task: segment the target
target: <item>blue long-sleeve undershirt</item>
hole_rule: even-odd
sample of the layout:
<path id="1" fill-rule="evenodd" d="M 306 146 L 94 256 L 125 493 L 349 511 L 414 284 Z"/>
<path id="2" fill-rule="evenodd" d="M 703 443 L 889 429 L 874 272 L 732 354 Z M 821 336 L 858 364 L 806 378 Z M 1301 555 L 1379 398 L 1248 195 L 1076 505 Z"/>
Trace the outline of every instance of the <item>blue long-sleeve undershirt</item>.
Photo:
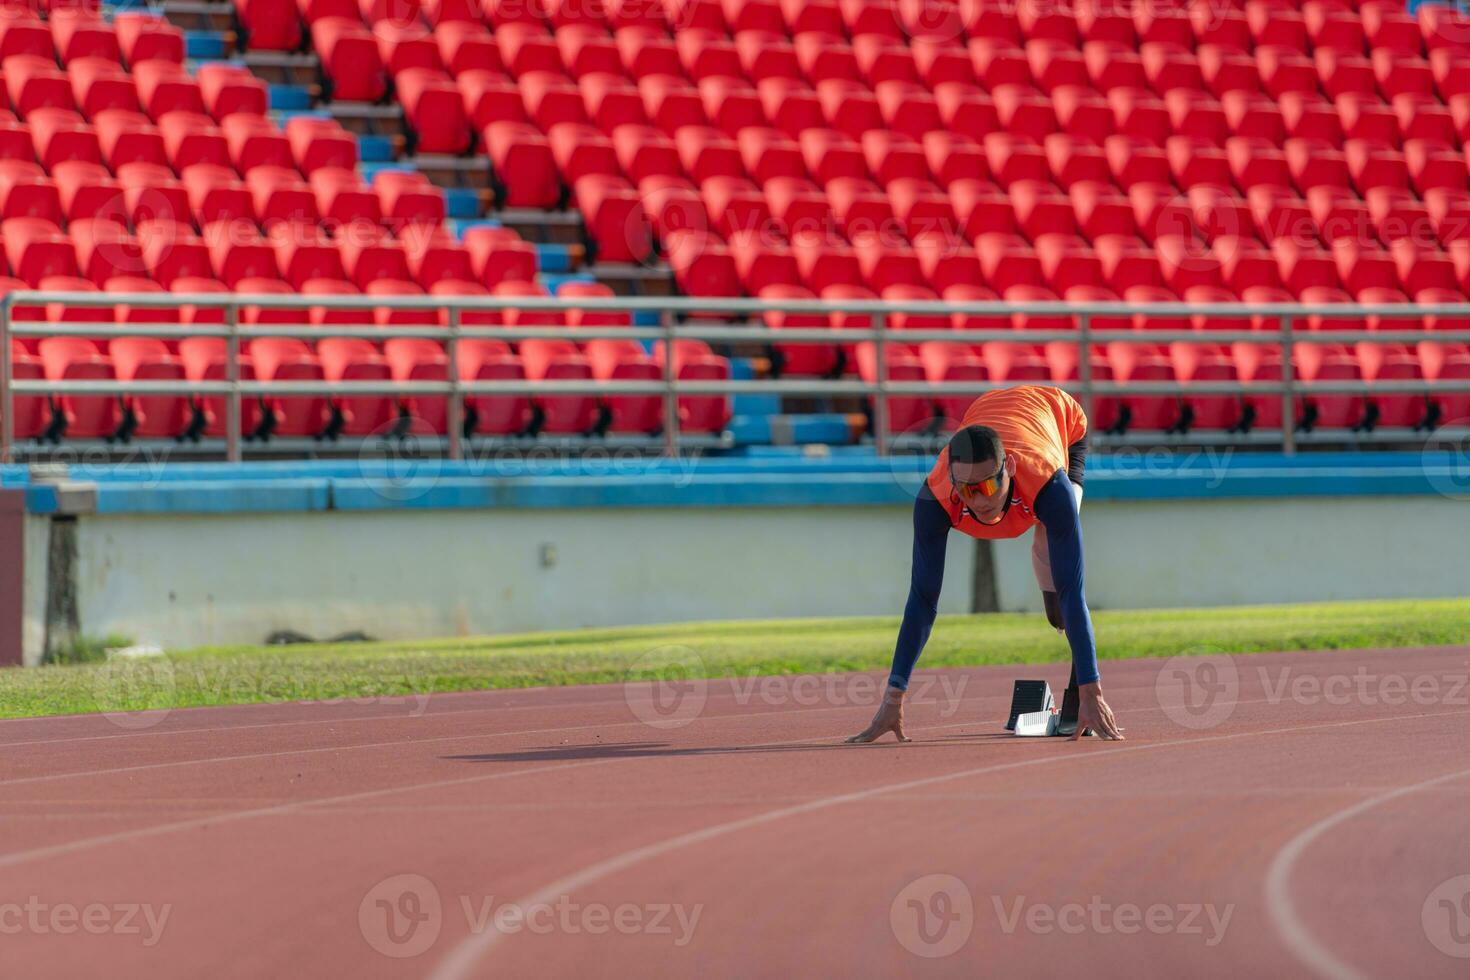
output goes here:
<path id="1" fill-rule="evenodd" d="M 1044 486 L 1035 499 L 1036 518 L 1045 526 L 1053 580 L 1058 596 L 1079 685 L 1099 680 L 1095 641 L 1090 615 L 1086 604 L 1083 547 L 1076 498 L 1066 472 L 1059 471 Z M 905 690 L 915 664 L 930 635 L 936 616 L 943 579 L 947 539 L 951 526 L 948 514 L 925 486 L 916 500 L 913 513 L 914 534 L 910 591 L 898 637 L 889 681 L 890 685 Z"/>

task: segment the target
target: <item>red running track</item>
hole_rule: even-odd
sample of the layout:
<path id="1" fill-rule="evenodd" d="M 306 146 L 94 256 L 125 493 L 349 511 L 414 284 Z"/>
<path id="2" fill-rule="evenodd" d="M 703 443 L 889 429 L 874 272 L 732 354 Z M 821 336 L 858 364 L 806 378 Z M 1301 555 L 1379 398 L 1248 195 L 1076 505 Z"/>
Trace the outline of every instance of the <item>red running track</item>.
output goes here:
<path id="1" fill-rule="evenodd" d="M 839 745 L 869 719 L 876 675 L 478 693 L 374 704 L 297 704 L 177 711 L 132 730 L 99 716 L 0 722 L 0 945 L 3 976 L 230 977 L 789 976 L 951 976 L 1464 977 L 1470 970 L 1470 647 L 1105 663 L 1105 688 L 1130 738 L 1126 743 L 1017 738 L 999 733 L 1013 677 L 1061 675 L 1058 666 L 928 672 L 907 713 L 913 744 Z"/>

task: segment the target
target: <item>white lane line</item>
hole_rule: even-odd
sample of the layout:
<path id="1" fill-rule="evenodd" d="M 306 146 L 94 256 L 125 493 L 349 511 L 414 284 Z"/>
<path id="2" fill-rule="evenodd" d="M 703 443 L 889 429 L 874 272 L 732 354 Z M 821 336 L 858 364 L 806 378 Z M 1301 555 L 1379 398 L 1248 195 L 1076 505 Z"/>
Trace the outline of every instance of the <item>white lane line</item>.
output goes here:
<path id="1" fill-rule="evenodd" d="M 1291 896 L 1290 881 L 1296 862 L 1311 845 L 1329 830 L 1385 803 L 1470 775 L 1469 768 L 1410 785 L 1398 787 L 1352 804 L 1325 817 L 1305 828 L 1278 850 L 1271 861 L 1265 880 L 1266 907 L 1271 921 L 1287 949 L 1304 965 L 1319 976 L 1333 980 L 1367 980 L 1366 974 L 1340 959 L 1313 935 L 1302 919 Z"/>
<path id="2" fill-rule="evenodd" d="M 1462 715 L 1468 712 L 1434 712 L 1417 715 L 1401 715 L 1246 732 L 1129 746 L 1109 746 L 1102 752 L 1085 752 L 1005 763 L 905 781 L 827 797 L 723 823 L 715 824 L 652 844 L 629 850 L 592 864 L 552 882 L 531 895 L 510 903 L 521 908 L 556 902 L 560 896 L 580 890 L 604 878 L 655 857 L 761 825 L 883 795 L 991 773 L 1064 762 L 1091 761 L 1139 752 L 1271 735 L 1444 716 Z M 429 976 L 429 980 L 466 980 L 478 962 L 491 952 L 503 935 L 492 928 L 467 937 L 444 957 Z"/>

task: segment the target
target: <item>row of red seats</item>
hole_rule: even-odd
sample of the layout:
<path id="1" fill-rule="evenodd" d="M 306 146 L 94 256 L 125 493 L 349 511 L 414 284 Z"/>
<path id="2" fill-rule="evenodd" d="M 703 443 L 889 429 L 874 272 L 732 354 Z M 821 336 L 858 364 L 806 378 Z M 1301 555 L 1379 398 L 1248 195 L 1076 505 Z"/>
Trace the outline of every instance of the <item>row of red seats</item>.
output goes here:
<path id="1" fill-rule="evenodd" d="M 171 112 L 204 113 L 219 122 L 234 114 L 264 115 L 268 109 L 268 86 L 242 65 L 210 63 L 201 66 L 193 76 L 179 63 L 162 60 L 142 61 L 127 71 L 104 59 L 83 58 L 62 70 L 55 62 L 33 55 L 14 55 L 3 62 L 3 85 L 16 114 L 27 118 L 34 110 L 46 108 L 99 111 L 109 108 L 146 112 L 154 121 Z"/>
<path id="2" fill-rule="evenodd" d="M 152 59 L 182 64 L 185 54 L 183 32 L 164 18 L 150 13 L 120 12 L 109 22 L 96 10 L 78 6 L 68 6 L 51 11 L 44 21 L 30 10 L 15 5 L 0 9 L 0 61 L 19 55 L 27 55 L 71 65 L 80 59 L 104 59 L 115 64 L 137 65 Z"/>
<path id="3" fill-rule="evenodd" d="M 15 380 L 222 381 L 226 376 L 226 352 L 223 338 L 186 338 L 174 345 L 156 338 L 117 338 L 107 342 L 75 337 L 46 337 L 30 347 L 17 340 L 12 343 L 12 369 Z M 26 397 L 15 398 L 17 438 L 174 438 L 225 435 L 225 398 L 172 395 Z M 402 382 L 445 381 L 448 377 L 448 357 L 438 341 L 393 337 L 379 345 L 360 338 L 325 338 L 310 344 L 298 339 L 264 338 L 245 341 L 239 363 L 240 378 L 253 381 Z M 247 436 L 314 437 L 359 436 L 398 430 L 443 435 L 447 430 L 447 399 L 441 397 L 377 395 L 294 397 L 269 395 L 242 399 L 242 428 Z M 661 343 L 650 356 L 632 340 L 595 339 L 580 345 L 565 340 L 523 340 L 514 352 L 503 340 L 467 338 L 458 342 L 458 372 L 462 381 L 581 380 L 657 380 L 663 376 L 665 350 Z M 656 395 L 596 396 L 473 395 L 466 399 L 467 432 L 498 436 L 525 433 L 653 433 L 662 427 L 662 398 Z M 672 367 L 683 380 L 717 380 L 729 377 L 729 364 L 700 341 L 678 341 Z M 681 427 L 691 431 L 721 431 L 730 418 L 728 397 L 685 396 L 679 405 Z"/>
<path id="4" fill-rule="evenodd" d="M 971 347 L 937 343 L 886 346 L 887 379 L 906 382 L 1076 382 L 1078 349 L 1073 344 L 1026 345 L 992 342 Z M 1090 375 L 1097 382 L 1278 382 L 1281 375 L 1279 348 L 1263 344 L 1150 346 L 1112 343 L 1093 350 Z M 1185 394 L 1181 397 L 1149 395 L 1102 396 L 1094 399 L 1092 418 L 1098 431 L 1270 429 L 1282 425 L 1282 401 L 1279 394 L 1247 394 L 1242 396 Z M 1444 380 L 1462 382 L 1470 379 L 1470 345 L 1423 343 L 1415 349 L 1394 345 L 1301 345 L 1294 348 L 1293 369 L 1300 382 Z M 1427 394 L 1360 394 L 1308 393 L 1297 398 L 1294 425 L 1326 429 L 1429 426 L 1470 413 L 1470 393 L 1431 392 Z M 972 399 L 967 396 L 914 397 L 895 396 L 888 399 L 888 429 L 893 432 L 912 432 L 928 428 L 936 417 L 960 419 Z M 871 344 L 858 344 L 853 354 L 860 376 L 871 383 L 877 376 L 877 357 Z"/>

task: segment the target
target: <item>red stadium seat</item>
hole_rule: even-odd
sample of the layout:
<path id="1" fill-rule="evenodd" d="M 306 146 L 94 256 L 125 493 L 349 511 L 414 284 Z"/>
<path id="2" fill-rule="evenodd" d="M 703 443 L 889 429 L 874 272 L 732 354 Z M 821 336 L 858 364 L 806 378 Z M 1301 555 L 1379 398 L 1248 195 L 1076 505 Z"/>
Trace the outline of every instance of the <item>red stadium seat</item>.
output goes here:
<path id="1" fill-rule="evenodd" d="M 112 361 L 103 354 L 94 341 L 83 337 L 43 337 L 38 343 L 38 354 L 46 380 L 54 381 L 113 381 L 116 377 Z M 64 422 L 63 432 L 69 437 L 82 439 L 111 438 L 118 430 L 121 419 L 121 401 L 116 395 L 98 396 L 63 395 L 52 399 L 56 412 Z"/>
<path id="2" fill-rule="evenodd" d="M 483 130 L 484 144 L 501 187 L 498 199 L 503 206 L 544 208 L 554 206 L 560 198 L 562 187 L 548 140 L 535 127 L 525 123 L 506 121 L 492 123 Z"/>
<path id="3" fill-rule="evenodd" d="M 312 45 L 320 59 L 323 72 L 330 84 L 331 97 L 336 100 L 376 102 L 387 92 L 387 73 L 381 61 L 377 42 L 372 32 L 360 21 L 344 17 L 328 16 L 315 20 L 310 27 Z"/>
<path id="4" fill-rule="evenodd" d="M 445 216 L 444 194 L 421 173 L 390 170 L 380 170 L 373 176 L 372 189 L 378 194 L 385 223 L 396 230 L 411 224 L 425 224 L 436 226 L 443 223 Z"/>

